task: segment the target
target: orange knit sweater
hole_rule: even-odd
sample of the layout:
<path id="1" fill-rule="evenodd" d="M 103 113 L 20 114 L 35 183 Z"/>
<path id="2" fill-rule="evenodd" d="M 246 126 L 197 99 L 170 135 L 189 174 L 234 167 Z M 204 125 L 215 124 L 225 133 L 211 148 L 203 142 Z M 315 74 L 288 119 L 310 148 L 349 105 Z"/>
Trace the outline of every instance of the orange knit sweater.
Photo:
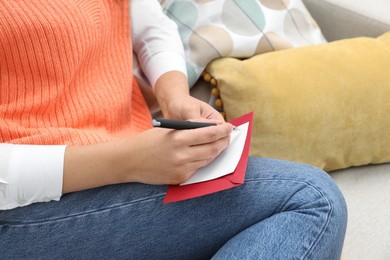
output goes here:
<path id="1" fill-rule="evenodd" d="M 64 1 L 50 0 L 19 0 L 17 1 L 0 1 L 0 142 L 27 144 L 88 144 L 107 141 L 131 135 L 151 127 L 151 117 L 145 101 L 132 75 L 132 54 L 129 23 L 128 0 L 68 0 Z"/>

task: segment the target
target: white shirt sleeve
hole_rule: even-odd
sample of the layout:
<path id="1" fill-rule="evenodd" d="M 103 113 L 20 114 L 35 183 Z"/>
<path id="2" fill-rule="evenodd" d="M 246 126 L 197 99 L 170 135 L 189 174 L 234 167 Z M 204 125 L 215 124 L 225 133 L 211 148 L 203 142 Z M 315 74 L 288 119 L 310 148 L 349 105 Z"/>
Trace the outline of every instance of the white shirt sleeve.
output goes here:
<path id="1" fill-rule="evenodd" d="M 62 194 L 63 167 L 64 163 L 65 145 L 19 145 L 7 144 L 1 143 L 0 148 L 0 210 L 10 209 L 21 206 L 25 206 L 37 202 L 45 202 L 53 200 L 59 200 Z"/>
<path id="2" fill-rule="evenodd" d="M 179 35 L 176 23 L 175 23 L 163 13 L 160 3 L 156 0 L 132 0 L 130 8 L 131 10 L 132 37 L 133 49 L 136 55 L 142 71 L 146 76 L 151 86 L 154 87 L 158 78 L 165 73 L 171 71 L 179 71 L 187 75 L 183 44 Z"/>

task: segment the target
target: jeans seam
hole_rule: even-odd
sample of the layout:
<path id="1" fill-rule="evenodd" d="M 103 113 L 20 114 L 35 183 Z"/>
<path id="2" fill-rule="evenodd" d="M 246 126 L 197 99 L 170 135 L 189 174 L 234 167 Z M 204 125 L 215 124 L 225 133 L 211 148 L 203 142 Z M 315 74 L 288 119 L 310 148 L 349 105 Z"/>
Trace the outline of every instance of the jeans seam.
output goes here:
<path id="1" fill-rule="evenodd" d="M 323 226 L 316 237 L 311 245 L 307 248 L 306 253 L 300 258 L 303 259 L 307 259 L 307 257 L 313 250 L 318 241 L 320 240 L 329 224 L 330 220 L 330 216 L 333 212 L 334 211 L 332 203 L 329 200 L 325 195 L 321 189 L 317 187 L 306 181 L 299 180 L 286 178 L 280 178 L 276 180 L 273 178 L 257 178 L 253 179 L 248 179 L 244 181 L 249 182 L 258 182 L 266 180 L 271 181 L 289 181 L 306 184 L 308 186 L 317 192 L 318 192 L 321 197 L 324 198 L 328 205 L 329 210 L 326 216 L 325 222 Z"/>
<path id="2" fill-rule="evenodd" d="M 0 224 L 0 228 L 7 226 L 14 227 L 18 227 L 33 226 L 37 225 L 48 224 L 58 222 L 65 221 L 71 218 L 75 218 L 84 217 L 84 216 L 97 214 L 109 211 L 113 209 L 121 208 L 129 206 L 135 203 L 141 203 L 151 201 L 163 196 L 166 194 L 155 194 L 157 195 L 150 196 L 146 198 L 137 199 L 130 202 L 119 204 L 115 204 L 110 206 L 97 209 L 95 209 L 85 212 L 78 213 L 70 215 L 64 217 L 60 217 L 47 220 L 38 221 L 26 222 L 22 222 L 18 223 L 18 221 L 11 221 L 4 224 Z"/>

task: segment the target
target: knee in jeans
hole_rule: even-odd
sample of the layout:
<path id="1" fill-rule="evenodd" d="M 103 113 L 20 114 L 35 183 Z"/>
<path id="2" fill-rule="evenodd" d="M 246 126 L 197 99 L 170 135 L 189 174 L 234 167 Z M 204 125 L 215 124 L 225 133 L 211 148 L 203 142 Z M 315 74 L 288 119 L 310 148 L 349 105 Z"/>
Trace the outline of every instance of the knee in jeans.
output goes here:
<path id="1" fill-rule="evenodd" d="M 319 168 L 308 165 L 290 162 L 285 162 L 284 168 L 291 174 L 296 174 L 298 180 L 302 181 L 312 188 L 314 188 L 321 193 L 323 198 L 325 198 L 330 207 L 328 208 L 332 211 L 331 217 L 338 221 L 342 226 L 346 226 L 347 218 L 347 207 L 346 202 L 342 193 L 336 183 L 330 175 L 326 172 Z"/>
<path id="2" fill-rule="evenodd" d="M 340 230 L 345 229 L 347 222 L 348 213 L 347 212 L 347 205 L 344 197 L 341 191 L 331 176 L 326 172 L 320 169 L 312 167 L 312 176 L 314 185 L 318 187 L 318 188 L 323 194 L 330 203 L 332 209 L 332 213 L 331 217 L 336 219 L 340 224 Z"/>
<path id="3" fill-rule="evenodd" d="M 335 182 L 329 174 L 318 168 L 308 165 L 280 160 L 260 158 L 253 157 L 250 161 L 248 168 L 250 169 L 251 177 L 255 178 L 257 174 L 256 170 L 259 169 L 267 174 L 267 176 L 282 176 L 280 177 L 298 181 L 307 184 L 307 186 L 315 187 L 316 191 L 321 193 L 323 198 L 326 198 L 332 209 L 332 217 L 339 220 L 340 223 L 344 223 L 346 226 L 347 216 L 347 207 L 343 195 Z M 310 196 L 306 198 L 310 200 Z"/>

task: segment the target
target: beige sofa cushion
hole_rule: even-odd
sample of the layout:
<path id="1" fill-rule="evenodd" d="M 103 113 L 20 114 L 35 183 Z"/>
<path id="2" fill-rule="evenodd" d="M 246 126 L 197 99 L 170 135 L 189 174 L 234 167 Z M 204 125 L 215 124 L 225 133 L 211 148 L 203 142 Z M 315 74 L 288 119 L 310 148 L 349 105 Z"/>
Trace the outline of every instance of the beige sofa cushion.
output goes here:
<path id="1" fill-rule="evenodd" d="M 327 40 L 330 41 L 361 36 L 377 37 L 385 32 L 390 30 L 390 17 L 389 13 L 390 9 L 390 0 L 374 0 L 370 1 L 366 0 L 302 0 L 311 14 L 319 24 L 324 35 Z"/>

